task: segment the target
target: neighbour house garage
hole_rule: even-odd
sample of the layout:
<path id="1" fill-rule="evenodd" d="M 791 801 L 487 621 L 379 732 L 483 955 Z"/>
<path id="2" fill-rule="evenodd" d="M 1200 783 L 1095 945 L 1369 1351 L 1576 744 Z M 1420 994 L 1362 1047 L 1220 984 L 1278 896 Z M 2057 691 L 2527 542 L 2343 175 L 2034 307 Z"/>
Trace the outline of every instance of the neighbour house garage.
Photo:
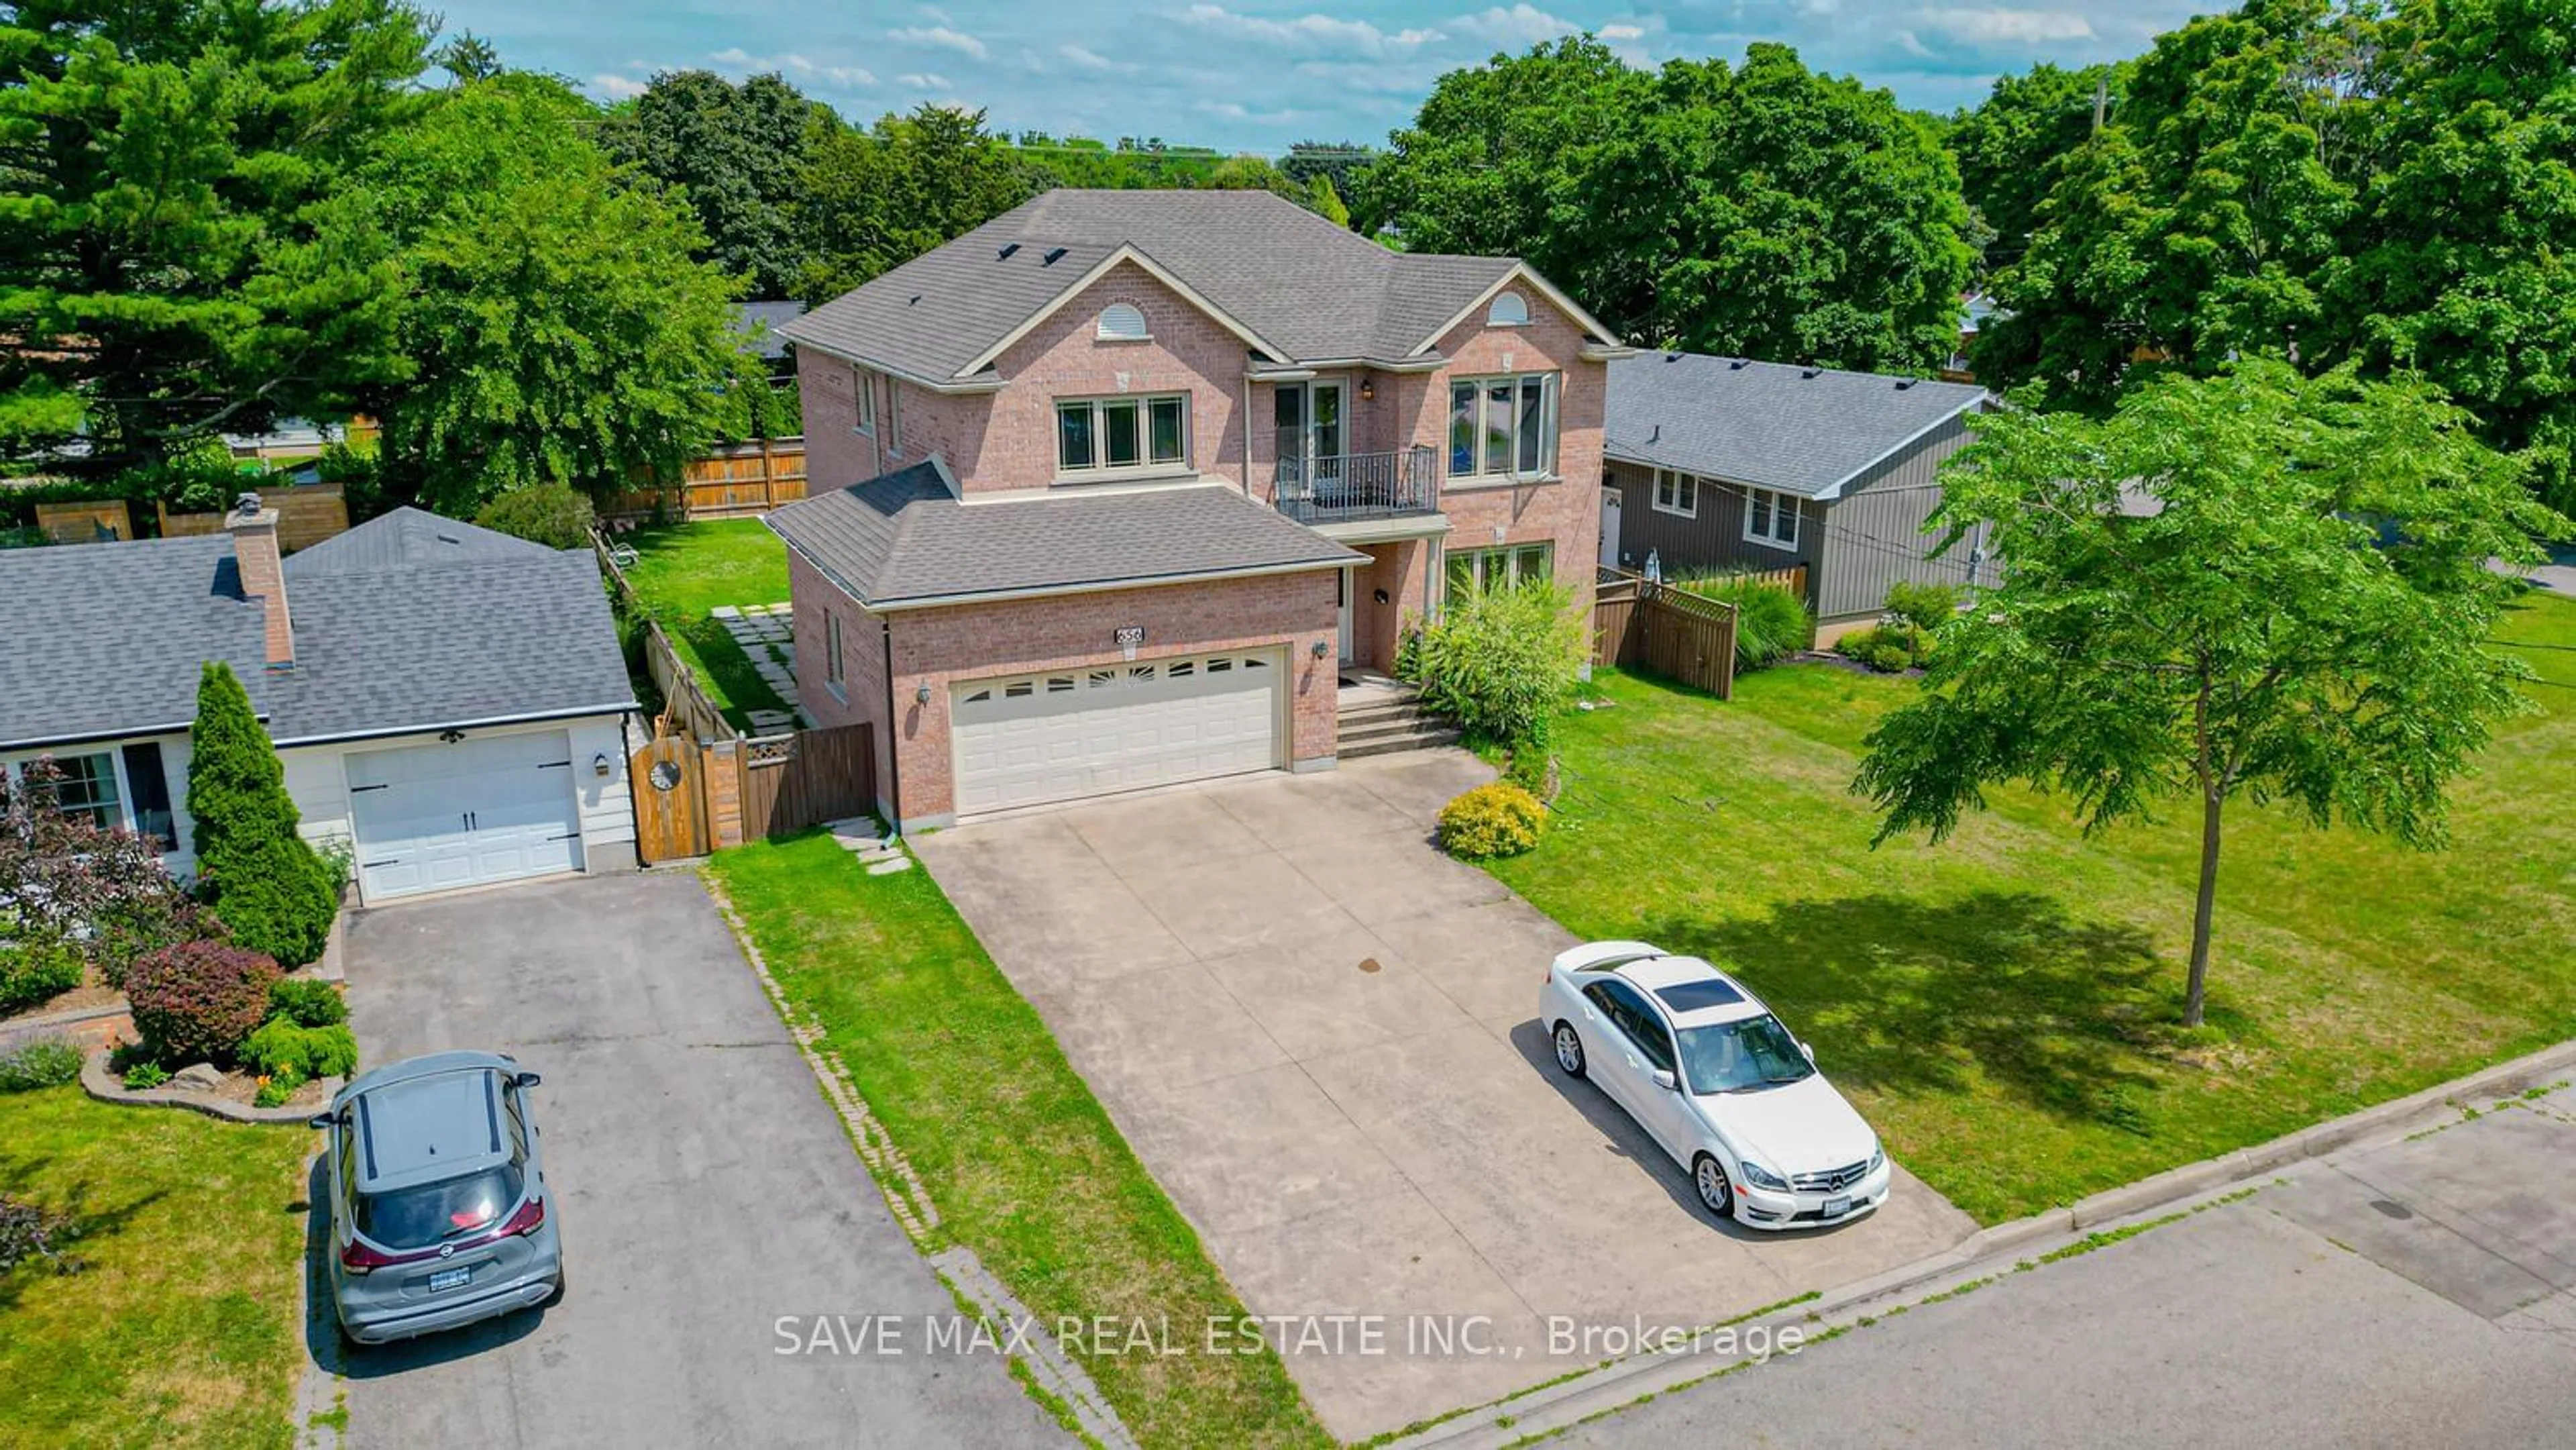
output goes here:
<path id="1" fill-rule="evenodd" d="M 952 685 L 956 806 L 960 813 L 976 813 L 1277 768 L 1286 764 L 1286 709 L 1280 683 L 1286 673 L 1279 650 L 1256 650 L 1137 661 Z"/>
<path id="2" fill-rule="evenodd" d="M 345 758 L 359 885 L 366 900 L 375 901 L 577 870 L 582 864 L 581 831 L 568 734 L 557 730 L 352 754 Z"/>

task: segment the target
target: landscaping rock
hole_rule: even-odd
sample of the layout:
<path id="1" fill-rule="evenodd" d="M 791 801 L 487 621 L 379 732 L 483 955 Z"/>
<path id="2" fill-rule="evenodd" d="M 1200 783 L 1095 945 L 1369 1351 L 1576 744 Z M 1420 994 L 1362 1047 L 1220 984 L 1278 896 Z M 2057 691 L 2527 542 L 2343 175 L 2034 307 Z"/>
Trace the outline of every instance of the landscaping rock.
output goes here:
<path id="1" fill-rule="evenodd" d="M 867 873 L 872 876 L 880 876 L 898 873 L 911 869 L 913 863 L 909 857 L 898 857 L 890 859 L 881 860 L 866 867 Z"/>
<path id="2" fill-rule="evenodd" d="M 713 608 L 710 612 L 712 617 L 722 620 L 731 620 L 738 619 L 742 612 L 738 607 L 729 605 L 721 605 Z"/>
<path id="3" fill-rule="evenodd" d="M 197 1063 L 183 1068 L 170 1077 L 167 1086 L 173 1090 L 208 1093 L 218 1090 L 223 1083 L 223 1074 L 207 1063 Z"/>

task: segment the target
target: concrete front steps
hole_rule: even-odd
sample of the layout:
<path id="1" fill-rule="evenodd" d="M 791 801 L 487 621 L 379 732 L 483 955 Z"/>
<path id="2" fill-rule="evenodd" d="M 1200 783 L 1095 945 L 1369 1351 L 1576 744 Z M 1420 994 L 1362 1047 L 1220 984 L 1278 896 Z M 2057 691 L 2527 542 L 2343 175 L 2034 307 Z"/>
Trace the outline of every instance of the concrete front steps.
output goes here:
<path id="1" fill-rule="evenodd" d="M 1419 691 L 1395 680 L 1373 677 L 1360 684 L 1344 687 L 1340 696 L 1337 755 L 1345 761 L 1455 744 L 1461 733 L 1445 719 L 1422 708 L 1418 702 Z"/>

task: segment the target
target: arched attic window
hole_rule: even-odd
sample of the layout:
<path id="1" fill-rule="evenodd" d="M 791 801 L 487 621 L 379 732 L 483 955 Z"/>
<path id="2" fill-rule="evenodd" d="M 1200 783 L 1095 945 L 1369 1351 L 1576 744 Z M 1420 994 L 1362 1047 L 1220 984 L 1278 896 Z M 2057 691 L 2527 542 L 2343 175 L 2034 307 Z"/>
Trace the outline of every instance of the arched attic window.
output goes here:
<path id="1" fill-rule="evenodd" d="M 1496 326 L 1522 326 L 1528 324 L 1530 317 L 1527 301 L 1518 292 L 1506 291 L 1495 297 L 1488 310 L 1488 324 Z"/>
<path id="2" fill-rule="evenodd" d="M 1144 340 L 1148 335 L 1145 317 L 1139 308 L 1127 303 L 1114 303 L 1104 309 L 1098 319 L 1097 336 L 1100 340 L 1119 341 L 1131 341 Z"/>

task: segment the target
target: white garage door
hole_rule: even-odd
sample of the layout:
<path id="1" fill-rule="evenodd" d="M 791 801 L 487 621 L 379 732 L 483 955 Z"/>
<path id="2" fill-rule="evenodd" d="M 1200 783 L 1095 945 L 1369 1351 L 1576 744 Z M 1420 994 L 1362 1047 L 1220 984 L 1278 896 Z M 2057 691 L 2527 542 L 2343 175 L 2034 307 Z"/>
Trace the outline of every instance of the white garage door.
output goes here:
<path id="1" fill-rule="evenodd" d="M 345 760 L 363 897 L 371 903 L 397 897 L 574 870 L 582 861 L 568 737 L 562 732 L 466 738 L 462 742 L 352 755 Z"/>
<path id="2" fill-rule="evenodd" d="M 957 811 L 968 814 L 1274 768 L 1282 762 L 1282 662 L 1276 650 L 1205 655 L 971 682 L 952 687 Z"/>

